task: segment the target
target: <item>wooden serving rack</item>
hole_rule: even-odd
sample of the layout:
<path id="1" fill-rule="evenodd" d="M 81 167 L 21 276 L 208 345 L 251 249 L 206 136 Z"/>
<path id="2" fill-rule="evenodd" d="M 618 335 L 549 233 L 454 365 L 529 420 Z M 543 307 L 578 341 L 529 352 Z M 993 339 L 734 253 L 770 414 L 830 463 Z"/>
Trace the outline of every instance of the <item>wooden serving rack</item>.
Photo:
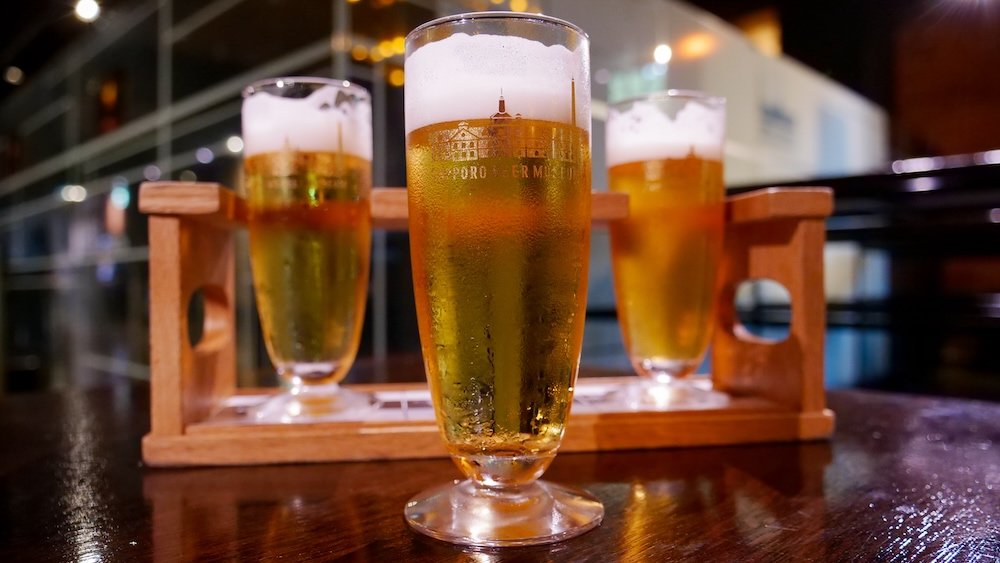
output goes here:
<path id="1" fill-rule="evenodd" d="M 426 384 L 354 385 L 352 389 L 376 393 L 389 407 L 367 420 L 289 424 L 255 424 L 232 413 L 277 390 L 236 388 L 234 231 L 246 225 L 245 203 L 230 190 L 216 183 L 147 182 L 141 186 L 139 209 L 149 215 L 150 263 L 151 429 L 142 442 L 143 460 L 153 466 L 227 465 L 442 457 L 448 455 L 426 399 Z M 769 189 L 730 197 L 727 201 L 727 229 L 712 357 L 714 387 L 732 396 L 727 407 L 700 410 L 635 412 L 601 402 L 602 393 L 633 378 L 580 378 L 561 451 L 598 451 L 817 439 L 831 436 L 835 415 L 824 406 L 823 359 L 825 328 L 825 298 L 823 288 L 824 221 L 832 210 L 832 192 L 826 188 Z M 766 278 L 782 283 L 791 294 L 792 316 L 789 337 L 779 342 L 755 338 L 740 325 L 735 310 L 735 290 L 743 280 Z M 407 225 L 407 202 L 404 188 L 375 188 L 370 201 L 374 227 L 402 231 Z M 628 216 L 628 198 L 622 194 L 593 193 L 593 220 L 599 225 Z M 204 311 L 202 338 L 192 347 L 188 332 L 188 303 L 198 289 L 203 293 Z"/>

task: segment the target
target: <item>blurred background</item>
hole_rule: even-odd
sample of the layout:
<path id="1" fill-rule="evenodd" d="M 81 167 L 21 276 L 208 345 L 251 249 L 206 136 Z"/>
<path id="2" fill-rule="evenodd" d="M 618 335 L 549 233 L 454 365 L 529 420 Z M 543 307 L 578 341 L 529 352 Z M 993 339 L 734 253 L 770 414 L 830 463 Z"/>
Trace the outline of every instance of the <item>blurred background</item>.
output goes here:
<path id="1" fill-rule="evenodd" d="M 830 185 L 836 189 L 836 213 L 828 222 L 826 289 L 829 311 L 826 371 L 827 387 L 860 387 L 1000 399 L 1000 305 L 1000 72 L 1000 0 L 900 0 L 821 2 L 769 0 L 437 0 L 67 0 L 5 3 L 0 29 L 0 393 L 99 385 L 111 378 L 149 379 L 147 224 L 136 208 L 138 184 L 145 180 L 217 181 L 237 188 L 241 183 L 240 90 L 254 79 L 285 75 L 333 76 L 358 82 L 374 93 L 374 185 L 404 186 L 403 91 L 403 38 L 413 27 L 441 15 L 478 10 L 540 11 L 583 26 L 592 39 L 594 183 L 605 186 L 603 127 L 608 102 L 663 88 L 700 89 L 728 97 L 729 104 L 726 180 L 733 192 L 765 185 Z M 384 366 L 389 356 L 417 359 L 419 353 L 406 234 L 375 232 L 371 284 L 359 365 L 349 380 L 411 380 L 421 372 L 394 373 Z M 616 320 L 606 232 L 593 234 L 591 285 L 583 364 L 594 369 L 629 370 Z M 243 385 L 273 382 L 259 334 L 244 237 L 238 241 L 238 361 Z M 786 332 L 790 306 L 781 288 L 753 283 L 737 297 L 743 321 L 759 334 L 776 337 Z"/>

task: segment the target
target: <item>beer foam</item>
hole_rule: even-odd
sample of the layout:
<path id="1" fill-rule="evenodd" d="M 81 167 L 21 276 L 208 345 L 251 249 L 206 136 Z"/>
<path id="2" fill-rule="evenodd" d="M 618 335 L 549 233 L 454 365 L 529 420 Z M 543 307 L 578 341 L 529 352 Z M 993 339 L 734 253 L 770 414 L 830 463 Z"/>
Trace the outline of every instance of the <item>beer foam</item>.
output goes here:
<path id="1" fill-rule="evenodd" d="M 508 112 L 512 116 L 577 124 L 581 128 L 590 131 L 590 105 L 589 52 L 585 41 L 574 52 L 561 45 L 547 46 L 540 42 L 516 36 L 472 35 L 460 33 L 422 46 L 408 56 L 405 62 L 406 87 L 405 92 L 405 126 L 407 134 L 420 127 L 442 122 L 488 118 L 497 113 L 501 92 Z M 575 116 L 573 93 L 575 88 Z"/>
<path id="2" fill-rule="evenodd" d="M 309 152 L 344 152 L 370 161 L 372 157 L 371 107 L 369 103 L 352 104 L 344 101 L 337 103 L 338 94 L 343 91 L 333 86 L 323 86 L 304 98 L 292 98 L 276 96 L 264 91 L 257 92 L 244 99 L 242 107 L 242 124 L 245 156 L 251 156 L 257 154 L 290 150 Z"/>
<path id="3" fill-rule="evenodd" d="M 724 140 L 724 112 L 711 108 L 698 100 L 690 100 L 673 119 L 665 113 L 652 101 L 642 100 L 634 102 L 628 109 L 623 111 L 612 108 L 609 114 L 606 130 L 606 157 L 608 167 L 626 163 L 662 159 L 678 159 L 693 154 L 704 159 L 721 160 Z"/>

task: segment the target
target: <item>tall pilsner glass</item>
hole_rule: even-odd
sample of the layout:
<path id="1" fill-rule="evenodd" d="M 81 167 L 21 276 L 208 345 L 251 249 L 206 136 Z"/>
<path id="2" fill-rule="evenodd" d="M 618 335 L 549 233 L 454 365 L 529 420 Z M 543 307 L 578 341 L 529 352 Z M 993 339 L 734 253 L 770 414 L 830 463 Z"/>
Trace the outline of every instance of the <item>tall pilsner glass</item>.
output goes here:
<path id="1" fill-rule="evenodd" d="M 407 168 L 412 265 L 419 327 L 425 365 L 439 425 L 453 459 L 468 480 L 423 492 L 408 503 L 404 512 L 410 525 L 422 533 L 451 542 L 483 546 L 527 545 L 552 542 L 578 535 L 598 525 L 604 512 L 600 503 L 585 492 L 537 480 L 553 460 L 562 438 L 578 369 L 584 323 L 590 235 L 590 95 L 588 38 L 578 27 L 563 21 L 540 15 L 487 12 L 437 19 L 414 30 L 406 39 L 406 93 Z"/>
<path id="2" fill-rule="evenodd" d="M 725 394 L 712 390 L 708 379 L 691 377 L 704 357 L 713 326 L 717 275 L 722 251 L 724 220 L 724 192 L 722 154 L 724 140 L 725 100 L 696 92 L 671 90 L 615 104 L 610 109 L 607 125 L 607 156 L 610 190 L 630 195 L 630 217 L 611 225 L 612 258 L 619 318 L 630 360 L 638 373 L 648 378 L 626 390 L 627 401 L 635 408 L 673 409 L 721 406 L 728 400 Z"/>
<path id="3" fill-rule="evenodd" d="M 288 422 L 343 418 L 369 406 L 368 397 L 338 388 L 356 356 L 365 309 L 370 255 L 370 209 L 372 139 L 370 98 L 366 90 L 347 81 L 307 77 L 286 77 L 257 82 L 245 89 L 242 111 L 245 179 L 252 273 L 265 345 L 287 391 L 267 401 L 255 411 L 257 420 L 264 422 Z"/>

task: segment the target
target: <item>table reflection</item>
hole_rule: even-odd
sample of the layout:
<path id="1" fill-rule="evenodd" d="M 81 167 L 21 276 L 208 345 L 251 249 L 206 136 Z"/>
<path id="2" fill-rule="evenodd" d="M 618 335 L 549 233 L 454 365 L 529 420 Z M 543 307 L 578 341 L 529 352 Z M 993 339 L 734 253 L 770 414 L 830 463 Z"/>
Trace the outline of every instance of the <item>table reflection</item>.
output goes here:
<path id="1" fill-rule="evenodd" d="M 193 561 L 207 558 L 260 560 L 291 554 L 307 559 L 375 561 L 380 548 L 403 541 L 400 559 L 489 562 L 509 561 L 514 552 L 464 549 L 421 537 L 407 530 L 400 513 L 411 493 L 455 473 L 448 459 L 435 460 L 167 470 L 151 470 L 144 475 L 144 495 L 152 506 L 155 561 Z M 550 470 L 555 479 L 590 488 L 609 510 L 604 524 L 593 532 L 595 542 L 623 560 L 660 560 L 673 557 L 702 557 L 717 553 L 750 552 L 760 545 L 784 546 L 793 559 L 816 560 L 825 556 L 821 534 L 827 520 L 823 476 L 833 457 L 828 443 L 805 443 L 713 448 L 560 455 Z M 517 555 L 540 561 L 558 561 L 573 553 L 577 545 L 571 542 L 517 551 Z"/>
<path id="2" fill-rule="evenodd" d="M 448 469 L 446 459 L 421 462 L 407 462 L 406 474 L 399 472 L 399 463 L 364 463 L 171 470 L 149 471 L 143 479 L 144 496 L 152 504 L 154 561 L 198 561 L 206 559 L 264 560 L 294 553 L 305 559 L 333 559 L 350 555 L 355 560 L 367 561 L 366 551 L 389 533 L 404 533 L 401 517 L 389 527 L 384 525 L 384 514 L 400 514 L 407 492 L 399 493 L 399 482 L 406 482 L 405 491 L 418 490 L 427 478 Z"/>
<path id="3" fill-rule="evenodd" d="M 822 558 L 824 554 L 821 532 L 825 523 L 824 474 L 833 457 L 829 443 L 803 443 L 720 448 L 688 449 L 579 455 L 571 470 L 576 479 L 590 488 L 606 503 L 609 515 L 604 527 L 618 526 L 611 533 L 624 560 L 661 560 L 674 557 L 703 557 L 707 553 L 751 552 L 758 545 L 781 545 L 790 547 L 789 555 L 796 559 L 813 560 Z M 567 466 L 553 466 L 553 473 L 567 472 Z"/>

